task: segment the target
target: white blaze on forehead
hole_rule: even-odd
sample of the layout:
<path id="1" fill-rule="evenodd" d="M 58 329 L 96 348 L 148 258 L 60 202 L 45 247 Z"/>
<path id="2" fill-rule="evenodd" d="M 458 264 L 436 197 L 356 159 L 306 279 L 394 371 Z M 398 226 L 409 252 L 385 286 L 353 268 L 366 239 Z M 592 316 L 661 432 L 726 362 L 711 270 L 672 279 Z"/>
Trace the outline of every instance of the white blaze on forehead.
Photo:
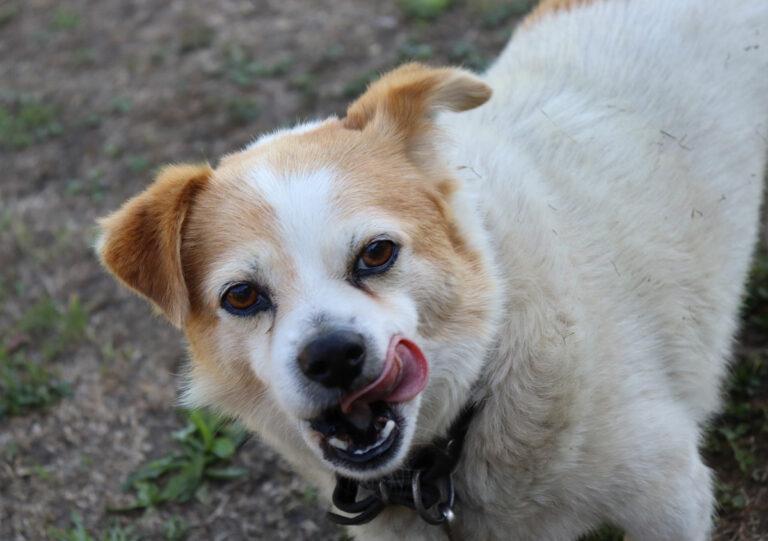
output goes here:
<path id="1" fill-rule="evenodd" d="M 337 258 L 343 258 L 349 245 L 349 239 L 342 238 L 343 228 L 339 227 L 338 210 L 334 205 L 334 193 L 337 185 L 338 173 L 326 168 L 311 171 L 281 175 L 266 167 L 261 166 L 251 171 L 246 178 L 246 182 L 253 187 L 274 211 L 282 245 L 280 249 L 294 262 L 294 266 L 300 277 L 306 278 L 310 275 L 322 275 L 326 271 L 336 269 L 340 263 Z"/>

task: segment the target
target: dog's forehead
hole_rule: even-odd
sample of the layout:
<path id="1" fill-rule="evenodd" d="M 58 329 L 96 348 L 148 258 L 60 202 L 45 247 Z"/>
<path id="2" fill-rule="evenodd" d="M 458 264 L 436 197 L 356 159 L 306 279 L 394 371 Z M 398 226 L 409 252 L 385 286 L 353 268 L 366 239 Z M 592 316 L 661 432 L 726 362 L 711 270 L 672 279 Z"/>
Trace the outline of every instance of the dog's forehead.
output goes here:
<path id="1" fill-rule="evenodd" d="M 345 129 L 337 119 L 329 120 L 265 136 L 242 151 L 225 157 L 214 172 L 212 183 L 197 205 L 191 222 L 188 246 L 193 247 L 210 273 L 232 275 L 235 268 L 249 265 L 278 271 L 288 280 L 298 277 L 302 268 L 309 267 L 317 269 L 337 267 L 359 243 L 376 234 L 394 233 L 401 238 L 428 237 L 427 231 L 442 227 L 440 212 L 412 165 L 384 142 L 355 130 Z"/>

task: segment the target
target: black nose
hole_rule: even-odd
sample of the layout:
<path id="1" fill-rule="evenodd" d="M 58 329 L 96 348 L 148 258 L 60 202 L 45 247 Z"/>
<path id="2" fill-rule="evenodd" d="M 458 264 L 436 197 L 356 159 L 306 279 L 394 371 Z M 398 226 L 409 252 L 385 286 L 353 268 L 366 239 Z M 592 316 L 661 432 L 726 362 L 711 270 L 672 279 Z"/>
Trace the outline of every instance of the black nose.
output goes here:
<path id="1" fill-rule="evenodd" d="M 338 330 L 318 336 L 310 341 L 299 354 L 298 361 L 300 368 L 308 378 L 327 387 L 347 389 L 361 372 L 365 356 L 365 345 L 363 336 L 352 331 Z"/>

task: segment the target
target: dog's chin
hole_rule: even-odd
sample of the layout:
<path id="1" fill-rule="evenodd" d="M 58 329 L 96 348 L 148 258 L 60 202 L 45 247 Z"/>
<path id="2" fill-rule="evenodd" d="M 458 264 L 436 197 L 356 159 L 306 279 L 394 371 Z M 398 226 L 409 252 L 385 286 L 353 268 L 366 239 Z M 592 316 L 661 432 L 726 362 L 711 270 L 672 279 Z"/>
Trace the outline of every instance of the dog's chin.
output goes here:
<path id="1" fill-rule="evenodd" d="M 364 480 L 382 477 L 398 469 L 406 458 L 414 435 L 420 396 L 406 403 L 393 404 L 380 401 L 369 404 L 344 415 L 339 407 L 334 407 L 303 423 L 303 437 L 310 447 L 332 471 L 349 478 Z"/>

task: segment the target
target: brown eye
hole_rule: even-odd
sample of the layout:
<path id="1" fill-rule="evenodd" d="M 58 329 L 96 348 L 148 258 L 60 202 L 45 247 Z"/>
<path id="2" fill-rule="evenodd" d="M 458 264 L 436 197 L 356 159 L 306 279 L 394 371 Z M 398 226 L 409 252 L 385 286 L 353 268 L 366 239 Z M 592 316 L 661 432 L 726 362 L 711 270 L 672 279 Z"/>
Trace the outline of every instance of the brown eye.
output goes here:
<path id="1" fill-rule="evenodd" d="M 357 264 L 357 272 L 363 274 L 371 274 L 383 272 L 391 267 L 397 256 L 398 248 L 396 244 L 389 240 L 376 240 L 367 245 L 359 256 Z"/>
<path id="2" fill-rule="evenodd" d="M 238 283 L 228 288 L 223 296 L 221 304 L 225 310 L 236 315 L 249 315 L 266 309 L 270 307 L 269 299 L 254 285 L 250 283 Z"/>

